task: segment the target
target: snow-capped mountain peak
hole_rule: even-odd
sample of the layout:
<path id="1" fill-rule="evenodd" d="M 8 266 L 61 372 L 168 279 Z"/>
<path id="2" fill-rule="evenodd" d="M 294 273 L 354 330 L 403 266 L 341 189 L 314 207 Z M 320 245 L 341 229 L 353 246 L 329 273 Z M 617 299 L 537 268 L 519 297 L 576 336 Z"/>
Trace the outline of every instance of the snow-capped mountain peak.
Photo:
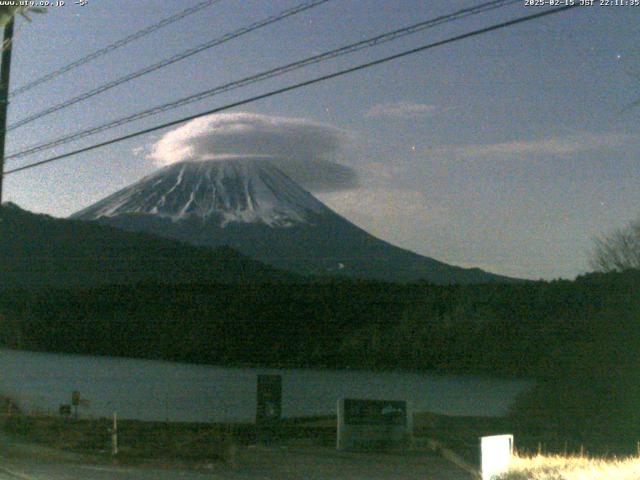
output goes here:
<path id="1" fill-rule="evenodd" d="M 132 185 L 73 215 L 75 219 L 91 220 L 127 215 L 153 215 L 177 221 L 196 217 L 223 227 L 231 223 L 248 223 L 263 224 L 273 227 L 286 227 L 301 223 L 308 223 L 313 216 L 331 212 L 330 210 L 266 159 L 235 158 L 224 160 L 189 161 L 177 163 L 163 168 Z"/>
<path id="2" fill-rule="evenodd" d="M 237 157 L 227 160 L 190 161 L 170 165 L 126 188 L 73 215 L 74 219 L 94 221 L 128 231 L 135 231 L 176 240 L 189 244 L 206 247 L 230 247 L 254 259 L 282 269 L 315 276 L 325 274 L 399 282 L 429 281 L 435 283 L 480 283 L 511 280 L 476 269 L 466 269 L 449 265 L 394 246 L 373 236 L 329 209 L 265 158 Z"/>

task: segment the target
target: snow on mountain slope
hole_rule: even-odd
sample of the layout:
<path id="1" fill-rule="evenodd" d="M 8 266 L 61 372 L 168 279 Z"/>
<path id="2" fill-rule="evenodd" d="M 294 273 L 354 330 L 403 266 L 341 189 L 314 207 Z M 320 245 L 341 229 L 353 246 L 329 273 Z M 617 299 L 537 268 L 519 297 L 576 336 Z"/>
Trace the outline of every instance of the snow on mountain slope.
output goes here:
<path id="1" fill-rule="evenodd" d="M 127 214 L 151 214 L 176 221 L 196 217 L 215 223 L 222 227 L 232 223 L 264 224 L 273 227 L 286 227 L 307 222 L 315 215 L 332 212 L 266 159 L 236 158 L 227 160 L 187 161 L 168 166 L 119 191 L 97 203 L 73 215 L 72 218 L 90 220 Z"/>
<path id="2" fill-rule="evenodd" d="M 329 209 L 266 159 L 245 157 L 226 160 L 188 161 L 171 165 L 73 215 L 74 219 L 94 221 L 127 230 L 147 233 L 199 246 L 213 247 L 228 246 L 251 258 L 278 268 L 306 275 L 340 275 L 397 282 L 428 281 L 441 284 L 460 283 L 476 283 L 511 280 L 476 269 L 466 269 L 446 264 L 400 248 L 374 237 Z"/>

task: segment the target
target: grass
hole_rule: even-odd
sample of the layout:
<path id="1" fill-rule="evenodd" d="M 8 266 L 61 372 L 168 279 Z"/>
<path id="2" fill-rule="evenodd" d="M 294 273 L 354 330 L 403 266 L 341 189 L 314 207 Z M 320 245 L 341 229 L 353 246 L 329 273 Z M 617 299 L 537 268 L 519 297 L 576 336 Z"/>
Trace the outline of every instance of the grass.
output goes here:
<path id="1" fill-rule="evenodd" d="M 509 472 L 498 477 L 499 480 L 614 480 L 640 480 L 640 458 L 636 457 L 618 458 L 593 458 L 582 456 L 540 455 L 530 456 L 516 455 L 512 460 Z"/>
<path id="2" fill-rule="evenodd" d="M 258 432 L 253 424 L 210 424 L 167 422 L 152 422 L 120 419 L 118 423 L 118 460 L 129 463 L 159 459 L 192 462 L 231 461 L 236 447 L 256 444 Z M 67 418 L 48 415 L 25 415 L 19 412 L 0 416 L 0 433 L 18 442 L 96 458 L 111 458 L 111 419 Z M 260 432 L 261 437 L 267 436 L 275 442 L 305 438 L 311 440 L 318 446 L 335 445 L 335 419 L 327 425 L 315 425 L 300 421 L 284 421 L 275 429 Z"/>
<path id="3" fill-rule="evenodd" d="M 119 459 L 131 461 L 161 458 L 192 461 L 227 460 L 230 448 L 251 433 L 246 427 L 232 431 L 230 425 L 214 425 L 132 421 L 123 419 L 118 426 Z M 48 416 L 35 416 L 13 415 L 3 419 L 1 430 L 12 438 L 27 443 L 51 448 L 66 452 L 109 458 L 111 446 L 111 419 L 85 419 L 77 420 Z"/>
<path id="4" fill-rule="evenodd" d="M 191 462 L 195 463 L 216 461 L 229 462 L 236 447 L 246 447 L 256 443 L 258 433 L 252 424 L 208 424 L 147 422 L 121 419 L 118 425 L 119 461 L 130 463 L 163 460 Z M 0 415 L 0 431 L 16 441 L 67 453 L 107 459 L 111 459 L 111 419 L 77 419 L 46 415 L 24 415 L 16 408 L 11 408 L 12 414 Z M 448 448 L 452 448 L 470 463 L 477 461 L 477 437 L 482 434 L 502 432 L 501 420 L 492 419 L 452 418 L 421 412 L 414 417 L 415 436 L 436 439 Z M 334 447 L 336 440 L 336 416 L 283 420 L 279 426 L 271 431 L 268 436 L 275 443 L 304 441 L 320 447 Z"/>

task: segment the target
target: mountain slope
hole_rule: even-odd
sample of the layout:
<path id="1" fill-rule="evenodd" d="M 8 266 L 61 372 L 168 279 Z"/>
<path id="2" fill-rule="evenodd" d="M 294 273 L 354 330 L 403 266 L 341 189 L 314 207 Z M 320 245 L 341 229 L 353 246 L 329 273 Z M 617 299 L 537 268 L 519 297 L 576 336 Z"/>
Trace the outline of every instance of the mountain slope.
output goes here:
<path id="1" fill-rule="evenodd" d="M 92 220 L 132 231 L 141 231 L 179 240 L 195 245 L 218 246 L 227 245 L 253 258 L 277 267 L 303 274 L 325 275 L 332 274 L 399 282 L 428 281 L 438 284 L 500 282 L 513 280 L 476 269 L 466 269 L 446 264 L 394 246 L 374 237 L 332 211 L 265 159 L 236 159 L 223 161 L 195 161 L 173 164 L 73 215 L 73 219 Z"/>
<path id="2" fill-rule="evenodd" d="M 0 211 L 0 285 L 7 287 L 53 286 L 62 287 L 77 286 L 88 287 L 96 285 L 150 283 L 176 284 L 199 283 L 229 283 L 233 284 L 287 281 L 292 279 L 291 275 L 280 272 L 243 256 L 229 248 L 214 249 L 190 246 L 171 240 L 156 237 L 141 233 L 126 232 L 112 227 L 92 223 L 59 219 L 27 212 L 11 204 L 5 204 Z"/>
<path id="3" fill-rule="evenodd" d="M 86 219 L 108 218 L 131 214 L 148 214 L 177 221 L 198 217 L 223 228 L 231 223 L 262 224 L 272 227 L 286 227 L 306 221 L 309 216 L 331 213 L 329 209 L 268 162 L 256 160 L 236 160 L 219 162 L 186 162 L 169 166 L 75 214 L 71 218 Z"/>

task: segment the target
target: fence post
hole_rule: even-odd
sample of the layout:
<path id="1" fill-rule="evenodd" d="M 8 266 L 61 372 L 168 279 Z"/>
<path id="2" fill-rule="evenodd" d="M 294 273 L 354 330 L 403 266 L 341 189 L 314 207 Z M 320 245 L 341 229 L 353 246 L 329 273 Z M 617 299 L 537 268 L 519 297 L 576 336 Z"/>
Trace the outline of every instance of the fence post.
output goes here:
<path id="1" fill-rule="evenodd" d="M 113 425 L 111 433 L 112 449 L 112 456 L 116 456 L 118 453 L 118 441 L 117 418 L 117 414 L 115 411 L 113 414 Z"/>

